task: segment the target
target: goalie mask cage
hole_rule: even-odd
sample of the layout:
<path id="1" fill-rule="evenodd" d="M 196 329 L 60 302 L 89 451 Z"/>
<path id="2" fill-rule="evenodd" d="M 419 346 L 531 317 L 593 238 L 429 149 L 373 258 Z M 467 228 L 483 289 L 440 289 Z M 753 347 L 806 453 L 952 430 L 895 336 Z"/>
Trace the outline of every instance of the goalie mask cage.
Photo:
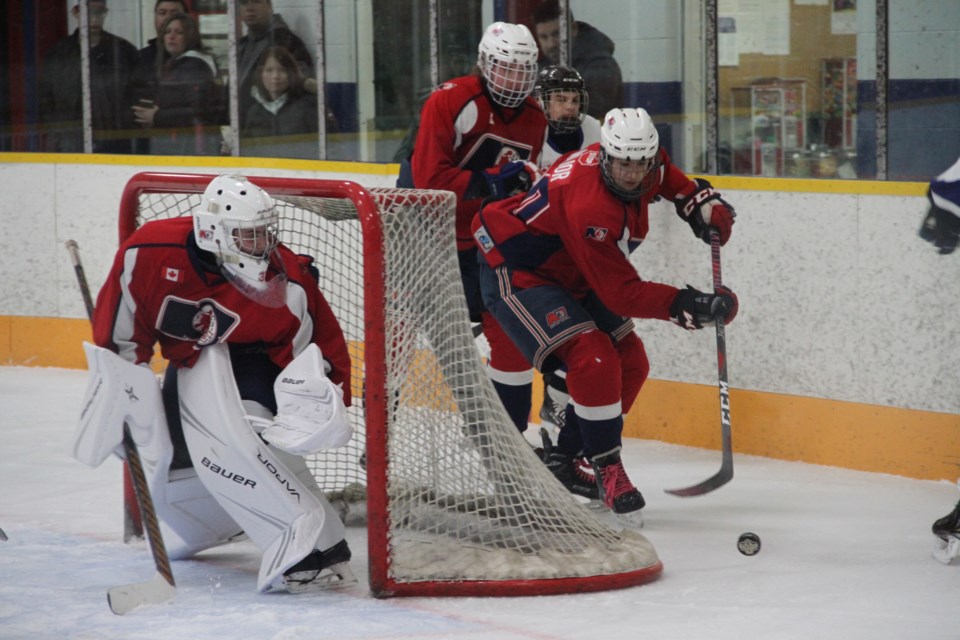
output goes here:
<path id="1" fill-rule="evenodd" d="M 295 252 L 313 256 L 320 273 L 320 287 L 340 322 L 351 352 L 353 405 L 348 411 L 356 434 L 348 447 L 309 456 L 307 461 L 320 486 L 348 519 L 365 497 L 370 587 L 375 596 L 516 596 L 595 591 L 643 584 L 659 576 L 663 568 L 652 545 L 638 532 L 612 527 L 570 495 L 545 467 L 509 419 L 485 373 L 471 331 L 461 283 L 454 238 L 454 194 L 440 191 L 363 187 L 350 181 L 249 177 L 275 199 L 280 217 L 280 240 Z M 121 242 L 148 220 L 191 215 L 212 175 L 141 173 L 131 178 L 122 197 L 119 226 Z"/>

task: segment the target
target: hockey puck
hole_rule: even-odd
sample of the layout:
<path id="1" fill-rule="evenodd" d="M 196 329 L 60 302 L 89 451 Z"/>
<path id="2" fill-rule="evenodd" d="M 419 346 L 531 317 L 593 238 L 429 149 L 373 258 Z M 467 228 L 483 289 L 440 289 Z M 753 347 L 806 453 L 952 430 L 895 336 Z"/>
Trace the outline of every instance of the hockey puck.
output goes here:
<path id="1" fill-rule="evenodd" d="M 753 556 L 760 552 L 761 546 L 761 540 L 755 533 L 747 532 L 740 535 L 737 543 L 737 547 L 740 553 L 747 556 Z"/>

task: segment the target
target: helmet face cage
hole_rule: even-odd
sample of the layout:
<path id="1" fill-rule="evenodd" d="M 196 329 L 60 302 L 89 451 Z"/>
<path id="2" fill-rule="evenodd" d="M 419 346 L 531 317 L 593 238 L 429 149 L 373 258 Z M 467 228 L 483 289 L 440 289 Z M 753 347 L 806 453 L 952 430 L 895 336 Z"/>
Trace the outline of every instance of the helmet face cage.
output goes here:
<path id="1" fill-rule="evenodd" d="M 607 186 L 617 197 L 625 201 L 634 201 L 654 187 L 658 183 L 660 162 L 659 145 L 659 135 L 650 117 L 644 109 L 614 109 L 606 114 L 601 131 L 600 169 Z M 636 186 L 628 186 L 636 180 L 638 173 L 641 177 Z"/>
<path id="2" fill-rule="evenodd" d="M 576 70 L 562 65 L 547 66 L 539 73 L 534 91 L 535 96 L 544 112 L 551 128 L 558 133 L 570 133 L 577 130 L 581 125 L 588 108 L 588 94 L 585 89 L 583 79 Z M 577 113 L 572 115 L 562 109 L 561 104 L 565 105 L 575 100 L 579 103 Z M 561 112 L 558 116 L 554 117 L 552 106 Z"/>
<path id="3" fill-rule="evenodd" d="M 495 102 L 504 108 L 517 108 L 532 92 L 536 82 L 538 50 L 534 37 L 524 25 L 497 22 L 488 27 L 479 45 L 478 65 L 486 82 L 488 91 Z"/>

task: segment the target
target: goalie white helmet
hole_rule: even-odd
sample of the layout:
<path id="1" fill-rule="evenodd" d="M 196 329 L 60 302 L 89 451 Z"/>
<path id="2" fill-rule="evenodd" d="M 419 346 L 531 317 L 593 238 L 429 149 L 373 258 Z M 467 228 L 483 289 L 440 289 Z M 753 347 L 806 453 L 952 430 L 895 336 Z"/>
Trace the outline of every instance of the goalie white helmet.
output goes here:
<path id="1" fill-rule="evenodd" d="M 609 110 L 604 119 L 601 131 L 600 167 L 606 185 L 617 197 L 628 202 L 634 201 L 653 187 L 659 179 L 660 158 L 658 133 L 648 113 L 642 108 L 618 109 Z"/>
<path id="2" fill-rule="evenodd" d="M 497 22 L 487 28 L 479 44 L 478 66 L 486 82 L 489 93 L 496 103 L 505 108 L 516 108 L 532 93 L 536 81 L 537 71 L 538 48 L 534 37 L 525 25 Z"/>
<path id="3" fill-rule="evenodd" d="M 198 247 L 215 255 L 225 278 L 252 300 L 273 307 L 281 306 L 285 301 L 286 280 L 280 259 L 273 261 L 275 274 L 270 275 L 271 260 L 278 243 L 278 216 L 272 198 L 262 189 L 241 175 L 222 175 L 213 179 L 204 191 L 199 208 L 193 215 L 195 235 Z"/>

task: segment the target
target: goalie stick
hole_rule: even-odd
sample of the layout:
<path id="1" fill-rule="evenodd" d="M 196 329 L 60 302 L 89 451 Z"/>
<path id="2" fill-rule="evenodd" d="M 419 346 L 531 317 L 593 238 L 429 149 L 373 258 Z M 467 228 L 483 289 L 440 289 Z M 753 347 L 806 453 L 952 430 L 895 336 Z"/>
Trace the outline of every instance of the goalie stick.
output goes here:
<path id="1" fill-rule="evenodd" d="M 710 492 L 728 483 L 734 477 L 730 415 L 729 390 L 727 376 L 725 337 L 725 329 L 723 320 L 717 316 L 716 321 L 717 360 L 718 364 L 718 381 L 720 400 L 720 413 L 722 444 L 722 465 L 717 473 L 698 484 L 680 489 L 665 489 L 666 493 L 681 497 L 699 496 Z M 714 290 L 715 294 L 722 285 L 719 232 L 711 231 L 711 250 Z"/>
<path id="2" fill-rule="evenodd" d="M 110 608 L 116 615 L 122 615 L 144 604 L 158 604 L 172 599 L 175 594 L 175 584 L 169 559 L 162 538 L 156 513 L 147 483 L 139 453 L 130 432 L 128 425 L 124 424 L 123 431 L 123 445 L 126 456 L 127 468 L 131 478 L 137 506 L 145 521 L 148 544 L 157 572 L 149 581 L 113 587 L 108 590 L 107 597 Z M 80 261 L 78 245 L 74 240 L 67 240 L 66 247 L 71 256 L 78 282 L 91 322 L 94 310 L 88 284 Z"/>
<path id="3" fill-rule="evenodd" d="M 123 468 L 124 529 L 123 536 L 124 542 L 129 543 L 135 540 L 142 539 L 144 535 L 142 519 L 137 503 L 133 488 L 128 465 L 124 461 Z M 92 323 L 93 319 L 94 305 L 85 274 L 79 255 L 78 243 L 71 239 L 66 241 L 65 245 L 70 255 L 76 277 L 90 322 Z"/>

